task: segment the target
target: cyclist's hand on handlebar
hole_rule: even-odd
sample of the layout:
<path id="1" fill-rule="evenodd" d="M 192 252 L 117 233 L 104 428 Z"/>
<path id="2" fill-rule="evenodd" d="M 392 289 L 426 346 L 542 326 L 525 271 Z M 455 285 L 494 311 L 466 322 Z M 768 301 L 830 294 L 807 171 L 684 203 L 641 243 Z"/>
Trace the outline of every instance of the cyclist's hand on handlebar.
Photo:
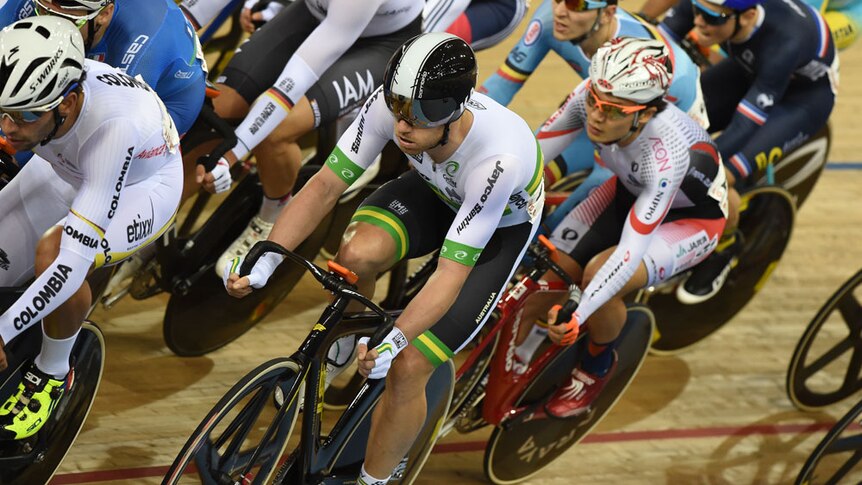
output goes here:
<path id="1" fill-rule="evenodd" d="M 230 163 L 223 157 L 221 157 L 211 172 L 207 172 L 202 165 L 198 165 L 196 169 L 196 176 L 197 183 L 201 184 L 205 189 L 211 193 L 220 193 L 230 189 L 232 182 L 232 178 L 230 172 Z"/>
<path id="2" fill-rule="evenodd" d="M 271 20 L 285 7 L 282 3 L 272 0 L 268 1 L 264 0 L 247 0 L 240 14 L 240 24 L 245 32 L 252 33 L 263 24 Z"/>
<path id="3" fill-rule="evenodd" d="M 396 326 L 392 329 L 378 346 L 370 350 L 366 347 L 370 338 L 364 337 L 359 340 L 357 359 L 358 369 L 361 375 L 370 379 L 379 379 L 384 378 L 387 374 L 392 362 L 399 352 L 408 346 L 408 341 L 402 332 Z"/>
<path id="4" fill-rule="evenodd" d="M 577 312 L 573 313 L 569 321 L 556 324 L 558 312 L 562 308 L 561 305 L 555 305 L 548 311 L 548 322 L 554 322 L 548 326 L 548 335 L 552 342 L 557 345 L 568 346 L 572 344 L 576 341 L 579 334 L 579 322 L 580 318 Z"/>
<path id="5" fill-rule="evenodd" d="M 226 289 L 229 294 L 237 298 L 242 298 L 251 293 L 253 289 L 259 289 L 266 285 L 267 282 L 274 272 L 276 268 L 283 260 L 283 256 L 271 252 L 263 255 L 257 261 L 249 274 L 241 277 L 237 272 L 242 264 L 244 257 L 236 257 L 227 264 L 223 270 L 223 280 Z"/>

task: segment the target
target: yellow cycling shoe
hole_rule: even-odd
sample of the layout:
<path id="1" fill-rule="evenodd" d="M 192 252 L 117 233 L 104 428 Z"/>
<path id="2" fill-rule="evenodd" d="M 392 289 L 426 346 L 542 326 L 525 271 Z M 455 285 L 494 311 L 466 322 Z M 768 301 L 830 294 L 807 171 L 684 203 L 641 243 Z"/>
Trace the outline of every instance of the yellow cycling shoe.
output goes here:
<path id="1" fill-rule="evenodd" d="M 58 380 L 38 369 L 33 363 L 25 373 L 23 381 L 19 384 L 17 392 L 11 396 L 0 408 L 0 440 L 21 440 L 35 435 L 49 419 L 63 396 L 65 392 L 67 379 Z"/>

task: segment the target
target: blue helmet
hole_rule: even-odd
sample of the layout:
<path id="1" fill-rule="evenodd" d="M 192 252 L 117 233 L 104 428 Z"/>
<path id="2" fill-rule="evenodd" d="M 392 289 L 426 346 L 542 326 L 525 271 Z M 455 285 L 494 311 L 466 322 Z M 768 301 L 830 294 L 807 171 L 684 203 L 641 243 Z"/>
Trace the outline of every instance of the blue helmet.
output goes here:
<path id="1" fill-rule="evenodd" d="M 711 4 L 725 7 L 731 9 L 735 11 L 744 11 L 753 8 L 762 2 L 762 0 L 704 0 Z"/>

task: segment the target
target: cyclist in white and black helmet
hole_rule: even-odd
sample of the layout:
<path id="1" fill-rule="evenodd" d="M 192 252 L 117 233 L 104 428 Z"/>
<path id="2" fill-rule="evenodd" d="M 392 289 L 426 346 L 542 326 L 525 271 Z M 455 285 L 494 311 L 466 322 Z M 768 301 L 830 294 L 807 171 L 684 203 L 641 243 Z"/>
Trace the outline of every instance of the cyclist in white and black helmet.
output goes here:
<path id="1" fill-rule="evenodd" d="M 27 370 L 17 391 L 0 408 L 0 439 L 24 439 L 37 433 L 66 394 L 71 383 L 69 357 L 91 302 L 91 293 L 85 278 L 90 268 L 119 262 L 160 236 L 173 220 L 182 190 L 182 163 L 178 147 L 179 137 L 172 120 L 154 90 L 145 83 L 105 64 L 84 59 L 84 41 L 73 23 L 55 16 L 40 16 L 20 20 L 0 31 L 0 126 L 15 150 L 33 150 L 36 155 L 1 192 L 0 197 L 0 287 L 19 286 L 36 277 L 27 290 L 0 318 L 0 336 L 4 345 L 34 325 L 42 328 L 42 350 Z M 4 352 L 0 351 L 0 371 L 7 366 Z"/>
<path id="2" fill-rule="evenodd" d="M 477 68 L 473 51 L 463 40 L 448 33 L 429 33 L 414 38 L 399 49 L 389 62 L 382 86 L 372 94 L 327 161 L 327 167 L 314 176 L 281 213 L 269 238 L 291 250 L 304 240 L 352 182 L 361 175 L 388 141 L 394 141 L 409 158 L 414 169 L 379 188 L 357 208 L 335 260 L 359 274 L 358 286 L 363 295 L 373 296 L 376 276 L 403 258 L 417 257 L 440 249 L 440 261 L 434 274 L 400 316 L 382 344 L 369 352 L 361 343 L 358 352 L 360 373 L 376 380 L 388 376 L 385 393 L 374 412 L 375 423 L 359 483 L 384 483 L 412 444 L 425 419 L 425 386 L 432 372 L 470 341 L 485 323 L 537 229 L 544 200 L 541 152 L 529 126 L 517 115 L 483 95 L 474 92 Z M 264 285 L 282 259 L 276 254 L 265 256 L 242 278 L 233 273 L 240 261 L 237 257 L 226 281 L 228 292 L 239 298 Z"/>

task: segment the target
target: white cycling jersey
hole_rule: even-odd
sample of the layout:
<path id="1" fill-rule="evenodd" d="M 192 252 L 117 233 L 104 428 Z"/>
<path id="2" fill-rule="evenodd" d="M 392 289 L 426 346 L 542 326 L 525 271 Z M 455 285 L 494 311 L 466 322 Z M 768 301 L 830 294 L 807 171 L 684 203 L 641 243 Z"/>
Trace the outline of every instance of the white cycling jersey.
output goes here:
<path id="1" fill-rule="evenodd" d="M 41 234 L 57 223 L 64 225 L 58 257 L 29 287 L 20 299 L 0 317 L 0 335 L 6 343 L 68 299 L 81 286 L 91 266 L 117 262 L 157 237 L 173 219 L 181 195 L 183 174 L 178 134 L 162 102 L 147 84 L 103 63 L 86 59 L 81 111 L 68 133 L 34 149 L 36 155 L 0 194 L 0 249 L 5 257 L 0 259 L 0 286 L 20 285 L 32 276 L 35 249 Z"/>
<path id="2" fill-rule="evenodd" d="M 728 205 L 726 179 L 716 147 L 706 131 L 684 112 L 670 104 L 651 119 L 634 140 L 624 147 L 617 144 L 596 144 L 601 163 L 610 169 L 629 193 L 635 196 L 635 201 L 629 212 L 616 248 L 585 289 L 578 310 L 581 323 L 618 292 L 630 279 L 645 257 L 655 235 L 671 209 L 686 210 L 690 217 L 697 217 L 701 211 L 726 218 Z M 587 120 L 586 103 L 588 80 L 584 80 L 575 90 L 566 102 L 540 129 L 538 136 L 544 154 L 550 158 L 559 155 L 583 129 Z M 712 241 L 701 237 L 697 253 L 692 251 L 683 262 L 654 265 L 673 268 L 666 276 L 681 269 L 695 257 L 703 257 L 714 248 L 717 241 L 716 236 Z M 569 229 L 575 233 L 584 234 L 588 228 L 581 217 L 566 218 L 555 231 L 555 236 Z M 598 202 L 600 198 L 589 197 L 576 210 L 592 219 L 605 208 Z M 551 238 L 556 246 L 568 253 L 577 243 L 560 238 Z M 651 279 L 657 278 L 656 272 L 649 269 Z M 708 155 L 700 158 L 700 152 Z"/>
<path id="3" fill-rule="evenodd" d="M 461 144 L 448 160 L 436 164 L 426 153 L 410 157 L 411 164 L 437 195 L 457 214 L 446 236 L 441 256 L 472 266 L 496 229 L 526 222 L 537 224 L 544 205 L 543 166 L 542 154 L 531 130 L 519 116 L 482 94 L 474 93 L 466 105 L 475 117 L 470 130 Z M 370 165 L 389 140 L 397 142 L 394 132 L 395 118 L 386 106 L 381 87 L 371 95 L 328 159 L 327 166 L 348 184 L 354 182 Z"/>
<path id="4" fill-rule="evenodd" d="M 256 100 L 245 118 L 236 131 L 239 141 L 233 153 L 240 159 L 267 137 L 285 118 L 296 102 L 300 100 L 326 70 L 336 62 L 359 38 L 383 35 L 398 31 L 420 16 L 424 5 L 424 0 L 306 0 L 306 4 L 313 15 L 320 20 L 320 24 L 304 41 L 289 61 L 273 86 Z M 288 9 L 281 14 L 290 14 Z"/>

